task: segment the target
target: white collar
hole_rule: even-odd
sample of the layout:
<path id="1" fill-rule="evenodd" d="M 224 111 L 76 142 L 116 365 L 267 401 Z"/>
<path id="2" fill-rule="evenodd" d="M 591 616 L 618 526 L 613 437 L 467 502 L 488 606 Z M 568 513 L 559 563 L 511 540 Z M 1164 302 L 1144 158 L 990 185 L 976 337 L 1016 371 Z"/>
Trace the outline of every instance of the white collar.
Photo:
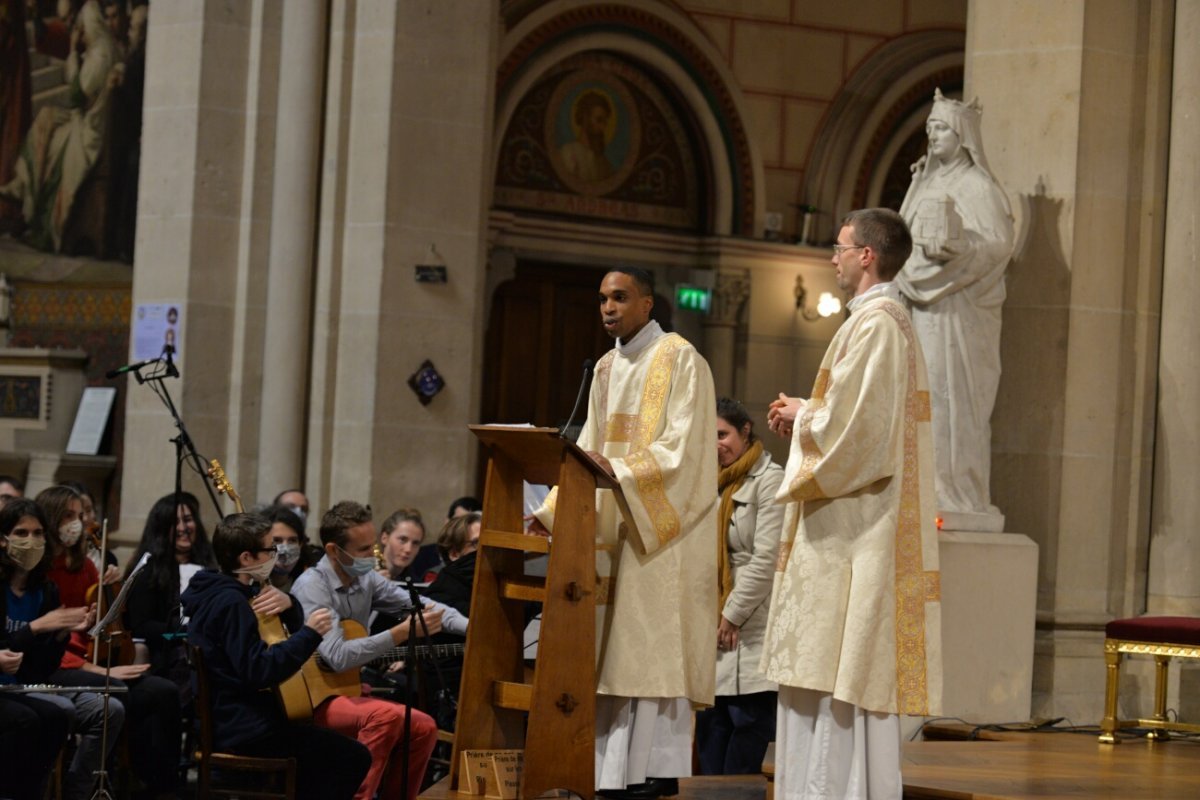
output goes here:
<path id="1" fill-rule="evenodd" d="M 868 290 L 856 296 L 849 300 L 846 306 L 847 310 L 852 313 L 860 307 L 871 300 L 881 297 L 887 297 L 894 300 L 899 300 L 899 295 L 898 290 L 895 286 L 893 280 L 872 285 Z"/>
<path id="2" fill-rule="evenodd" d="M 650 320 L 642 329 L 627 342 L 617 339 L 615 346 L 619 354 L 627 358 L 632 358 L 642 351 L 659 338 L 666 334 L 656 320 Z"/>

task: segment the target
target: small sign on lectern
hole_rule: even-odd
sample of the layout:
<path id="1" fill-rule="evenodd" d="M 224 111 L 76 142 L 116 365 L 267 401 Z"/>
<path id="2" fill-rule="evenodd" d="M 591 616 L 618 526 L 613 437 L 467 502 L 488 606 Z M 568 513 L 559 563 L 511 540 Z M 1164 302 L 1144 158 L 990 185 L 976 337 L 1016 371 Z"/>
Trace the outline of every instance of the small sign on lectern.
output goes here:
<path id="1" fill-rule="evenodd" d="M 458 789 L 459 794 L 478 795 L 495 800 L 515 800 L 519 793 L 523 762 L 523 751 L 518 749 L 500 749 L 498 750 L 466 750 L 462 752 L 462 765 Z"/>

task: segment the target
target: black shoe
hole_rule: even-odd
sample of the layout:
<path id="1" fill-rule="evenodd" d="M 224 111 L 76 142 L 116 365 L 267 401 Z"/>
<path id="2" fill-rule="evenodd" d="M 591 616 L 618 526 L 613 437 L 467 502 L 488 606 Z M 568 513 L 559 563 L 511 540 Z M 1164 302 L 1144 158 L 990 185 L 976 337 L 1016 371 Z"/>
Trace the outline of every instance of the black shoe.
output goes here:
<path id="1" fill-rule="evenodd" d="M 659 798 L 673 797 L 679 794 L 678 778 L 648 778 L 644 783 L 632 784 L 621 790 L 600 790 L 596 793 L 610 800 L 655 800 Z"/>

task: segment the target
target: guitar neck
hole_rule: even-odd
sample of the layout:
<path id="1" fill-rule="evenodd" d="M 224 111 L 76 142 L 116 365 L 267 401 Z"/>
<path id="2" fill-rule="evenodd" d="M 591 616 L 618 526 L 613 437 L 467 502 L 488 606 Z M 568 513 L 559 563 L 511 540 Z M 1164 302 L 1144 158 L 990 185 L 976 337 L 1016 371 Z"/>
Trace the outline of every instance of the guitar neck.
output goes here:
<path id="1" fill-rule="evenodd" d="M 465 650 L 465 644 L 433 644 L 431 645 L 418 645 L 413 648 L 412 657 L 418 660 L 426 660 L 432 658 L 445 658 L 463 654 Z M 398 646 L 387 651 L 372 661 L 368 662 L 368 666 L 385 666 L 395 662 L 404 660 L 410 657 L 410 649 L 406 646 Z"/>
<path id="2" fill-rule="evenodd" d="M 413 648 L 412 657 L 417 660 L 441 659 L 463 654 L 465 650 L 465 644 L 434 644 L 432 645 L 418 645 Z M 388 650 L 379 656 L 363 664 L 364 667 L 381 667 L 410 658 L 410 652 L 408 646 L 398 646 Z M 328 663 L 318 655 L 317 659 L 322 668 L 328 669 Z"/>

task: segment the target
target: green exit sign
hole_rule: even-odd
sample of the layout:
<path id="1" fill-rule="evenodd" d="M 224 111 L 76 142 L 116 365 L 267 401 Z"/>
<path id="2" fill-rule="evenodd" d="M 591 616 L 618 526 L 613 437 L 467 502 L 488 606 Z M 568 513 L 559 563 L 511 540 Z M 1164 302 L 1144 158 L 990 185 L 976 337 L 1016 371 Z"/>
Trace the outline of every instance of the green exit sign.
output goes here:
<path id="1" fill-rule="evenodd" d="M 707 313 L 710 309 L 712 290 L 700 287 L 685 285 L 678 285 L 676 292 L 676 307 L 683 310 L 695 311 Z"/>

